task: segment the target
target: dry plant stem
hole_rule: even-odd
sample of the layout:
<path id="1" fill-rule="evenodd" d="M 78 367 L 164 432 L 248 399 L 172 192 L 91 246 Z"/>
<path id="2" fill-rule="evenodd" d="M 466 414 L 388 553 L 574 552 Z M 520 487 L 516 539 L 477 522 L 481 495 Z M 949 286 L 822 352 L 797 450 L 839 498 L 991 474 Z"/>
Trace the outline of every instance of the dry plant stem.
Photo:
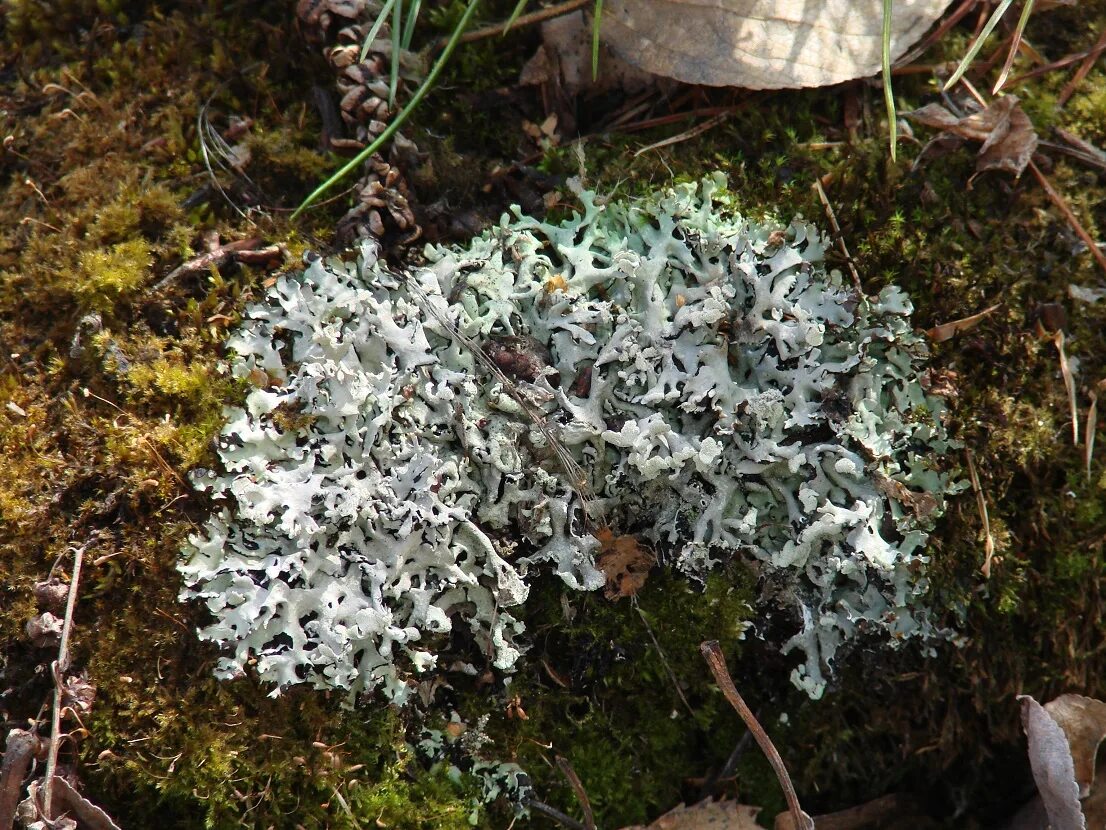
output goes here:
<path id="1" fill-rule="evenodd" d="M 775 772 L 785 796 L 794 827 L 800 830 L 814 830 L 813 821 L 802 810 L 792 782 L 782 759 L 771 740 L 738 691 L 726 666 L 725 659 L 718 641 L 706 641 L 700 644 L 700 650 L 723 694 L 745 723 Z"/>
<path id="2" fill-rule="evenodd" d="M 568 0 L 570 1 L 546 8 L 517 17 L 511 25 L 512 30 L 567 14 L 584 7 L 594 5 L 594 0 Z M 503 21 L 465 34 L 460 38 L 459 43 L 467 43 L 506 34 L 507 21 Z M 441 50 L 444 46 L 446 39 L 442 39 L 434 48 L 435 53 Z"/>
<path id="3" fill-rule="evenodd" d="M 1032 160 L 1027 165 L 1051 200 L 1061 212 L 1072 228 L 1086 245 L 1103 271 L 1106 272 L 1106 256 L 1099 248 L 1096 242 L 1082 225 L 1060 193 L 1053 187 L 1051 183 Z"/>
<path id="4" fill-rule="evenodd" d="M 652 150 L 676 144 L 695 137 L 708 131 L 726 120 L 727 114 L 723 113 L 715 116 L 700 124 L 688 130 L 644 147 L 636 151 L 632 157 L 636 158 L 646 152 Z"/>
<path id="5" fill-rule="evenodd" d="M 894 68 L 904 68 L 915 61 L 950 30 L 977 4 L 979 0 L 963 0 L 959 7 L 951 14 L 943 20 L 939 26 L 916 47 L 903 56 L 894 64 Z"/>
<path id="6" fill-rule="evenodd" d="M 1094 46 L 1085 58 L 1073 76 L 1064 87 L 1058 97 L 1057 102 L 1057 107 L 1063 107 L 1071 97 L 1093 67 L 1100 52 L 1106 48 L 1106 28 L 1104 28 Z"/>
<path id="7" fill-rule="evenodd" d="M 40 745 L 38 737 L 28 730 L 12 729 L 6 739 L 2 765 L 0 765 L 0 830 L 13 827 L 23 780 Z"/>
<path id="8" fill-rule="evenodd" d="M 1073 440 L 1074 445 L 1078 446 L 1079 442 L 1078 407 L 1074 377 L 1065 350 L 1065 338 L 1062 330 L 1058 330 L 1053 337 L 1053 341 L 1059 353 L 1060 368 L 1070 406 Z"/>
<path id="9" fill-rule="evenodd" d="M 589 830 L 585 825 L 557 809 L 534 799 L 529 799 L 525 804 L 531 809 L 538 812 L 572 830 Z"/>
<path id="10" fill-rule="evenodd" d="M 576 797 L 580 804 L 584 814 L 584 823 L 587 830 L 596 830 L 593 811 L 585 789 L 577 774 L 567 759 L 558 755 L 555 760 L 558 768 L 568 781 L 573 790 Z"/>
<path id="11" fill-rule="evenodd" d="M 1098 386 L 1090 392 L 1090 403 L 1087 415 L 1085 445 L 1085 470 L 1088 483 L 1091 479 L 1091 469 L 1097 425 L 1097 404 L 1099 388 L 1106 387 L 1106 380 L 1099 382 Z"/>
<path id="12" fill-rule="evenodd" d="M 834 211 L 820 180 L 816 179 L 813 185 L 825 210 L 832 231 L 840 249 L 846 261 L 854 287 L 862 298 L 864 293 L 858 272 L 844 239 Z"/>
<path id="13" fill-rule="evenodd" d="M 120 830 L 119 826 L 112 820 L 108 814 L 78 793 L 65 778 L 59 777 L 54 780 L 57 787 L 57 801 L 80 822 L 81 826 L 86 827 L 90 830 Z"/>
<path id="14" fill-rule="evenodd" d="M 976 496 L 977 508 L 979 512 L 984 534 L 984 544 L 985 560 L 980 570 L 985 578 L 990 578 L 991 567 L 995 549 L 994 539 L 990 529 L 988 509 L 974 461 L 974 457 L 970 450 L 965 450 L 971 483 Z"/>
<path id="15" fill-rule="evenodd" d="M 1028 71 L 1016 77 L 1009 83 L 1014 86 L 1022 82 L 1056 70 L 1061 69 L 1083 60 L 1094 60 L 1099 55 L 1106 50 L 1106 42 L 1085 52 L 1071 54 L 1052 62 Z"/>
<path id="16" fill-rule="evenodd" d="M 48 820 L 53 818 L 52 805 L 53 788 L 61 736 L 61 715 L 63 688 L 62 674 L 69 669 L 69 642 L 85 546 L 75 548 L 73 570 L 64 616 L 58 657 L 51 667 L 55 684 L 50 741 L 47 756 L 43 805 L 43 814 Z"/>

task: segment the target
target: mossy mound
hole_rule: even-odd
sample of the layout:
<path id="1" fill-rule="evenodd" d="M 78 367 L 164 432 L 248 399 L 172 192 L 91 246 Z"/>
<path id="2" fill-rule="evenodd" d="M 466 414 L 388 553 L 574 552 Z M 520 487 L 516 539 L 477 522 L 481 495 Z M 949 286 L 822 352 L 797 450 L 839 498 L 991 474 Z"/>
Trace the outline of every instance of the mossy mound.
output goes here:
<path id="1" fill-rule="evenodd" d="M 302 690 L 274 700 L 249 678 L 226 684 L 211 679 L 214 653 L 193 637 L 203 613 L 177 603 L 176 552 L 208 508 L 187 483 L 188 470 L 214 462 L 209 442 L 221 425 L 222 407 L 244 394 L 220 369 L 226 332 L 266 278 L 259 270 L 227 266 L 154 288 L 173 268 L 202 249 L 204 233 L 282 243 L 295 258 L 306 246 L 323 247 L 342 203 L 329 205 L 295 228 L 282 217 L 336 162 L 313 151 L 319 125 L 310 105 L 310 84 L 332 81 L 295 28 L 292 3 L 59 3 L 18 0 L 0 28 L 0 118 L 7 141 L 0 164 L 0 385 L 0 561 L 0 709 L 7 729 L 36 716 L 50 689 L 43 667 L 52 655 L 25 642 L 22 625 L 35 613 L 30 588 L 72 544 L 90 543 L 76 624 L 75 658 L 100 688 L 77 764 L 89 794 L 124 826 L 210 827 L 462 827 L 472 814 L 473 782 L 423 765 L 404 751 L 405 717 L 370 702 L 349 713 L 326 695 Z M 527 767 L 543 800 L 575 814 L 574 796 L 554 765 L 557 754 L 572 762 L 606 828 L 643 820 L 703 792 L 743 732 L 710 681 L 696 647 L 701 639 L 722 639 L 739 686 L 775 737 L 811 811 L 837 809 L 889 791 L 913 792 L 960 827 L 1002 816 L 1028 783 L 1014 694 L 1106 693 L 1106 639 L 1098 622 L 1106 564 L 1106 451 L 1085 472 L 1083 447 L 1072 446 L 1067 401 L 1054 343 L 1036 331 L 1040 307 L 1058 302 L 1068 309 L 1067 355 L 1078 359 L 1082 418 L 1089 388 L 1106 374 L 1106 305 L 1071 301 L 1067 286 L 1102 283 L 1093 261 L 1036 183 L 990 174 L 972 181 L 974 158 L 965 150 L 910 169 L 919 146 L 904 142 L 897 165 L 887 159 L 879 89 L 856 85 L 856 138 L 845 144 L 840 90 L 753 95 L 723 123 L 700 136 L 633 158 L 632 151 L 687 127 L 680 123 L 633 135 L 598 135 L 583 145 L 590 185 L 609 193 L 640 193 L 722 168 L 747 214 L 824 215 L 810 184 L 822 177 L 868 292 L 895 281 L 912 295 L 919 326 L 947 322 L 1001 302 L 976 328 L 935 349 L 960 438 L 974 454 L 998 556 L 984 580 L 980 515 L 971 492 L 957 500 L 930 543 L 933 601 L 968 639 L 926 660 L 914 652 L 863 651 L 842 662 L 837 686 L 813 704 L 789 688 L 787 659 L 737 627 L 758 587 L 742 566 L 713 578 L 702 595 L 673 576 L 654 571 L 636 602 L 563 595 L 553 582 L 538 587 L 526 622 L 534 637 L 525 669 L 508 688 L 477 678 L 439 697 L 471 725 L 486 711 L 497 755 Z M 413 178 L 418 201 L 483 213 L 503 195 L 484 191 L 494 169 L 515 160 L 522 119 L 541 112 L 536 99 L 498 92 L 534 45 L 533 34 L 519 33 L 500 50 L 485 42 L 466 54 L 408 132 L 431 157 Z M 253 167 L 269 208 L 243 217 L 208 186 L 195 123 L 209 97 L 214 111 L 252 118 Z M 1096 68 L 1064 108 L 1053 106 L 1069 75 L 1050 72 L 1013 87 L 1043 135 L 1055 125 L 1106 144 L 1106 71 Z M 1058 56 L 1088 47 L 1106 20 L 1093 3 L 1036 16 L 1027 37 L 1042 54 Z M 1106 191 L 1100 174 L 1057 155 L 1049 175 L 1095 238 L 1106 225 Z M 735 779 L 713 786 L 771 810 L 781 803 L 765 762 L 752 749 L 739 757 Z M 544 154 L 546 180 L 577 172 L 576 154 L 564 147 Z M 909 78 L 897 86 L 901 110 L 933 98 L 934 86 Z M 468 120 L 466 88 L 494 104 Z M 953 35 L 933 59 L 962 55 L 964 36 Z M 476 820 L 505 827 L 508 815 L 480 813 Z M 756 619 L 758 634 L 788 624 Z"/>

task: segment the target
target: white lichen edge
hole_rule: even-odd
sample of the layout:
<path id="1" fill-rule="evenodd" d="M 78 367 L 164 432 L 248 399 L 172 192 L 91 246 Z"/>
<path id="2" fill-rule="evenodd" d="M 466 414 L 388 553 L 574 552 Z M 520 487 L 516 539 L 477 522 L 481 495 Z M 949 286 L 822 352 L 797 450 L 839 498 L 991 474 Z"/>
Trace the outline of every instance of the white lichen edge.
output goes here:
<path id="1" fill-rule="evenodd" d="M 277 690 L 300 681 L 359 692 L 378 688 L 396 704 L 408 699 L 412 677 L 434 667 L 456 624 L 468 626 L 486 663 L 508 672 L 520 656 L 521 624 L 511 610 L 526 601 L 528 573 L 549 566 L 572 588 L 591 591 L 603 583 L 579 495 L 548 446 L 551 429 L 586 473 L 592 521 L 637 534 L 690 576 L 701 576 L 720 558 L 741 554 L 762 562 L 768 601 L 792 606 L 798 632 L 781 647 L 805 653 L 791 679 L 816 698 L 839 646 L 867 631 L 898 641 L 932 633 L 923 605 L 926 530 L 951 486 L 933 462 L 950 447 L 940 423 L 941 405 L 924 392 L 917 375 L 927 349 L 909 326 L 910 303 L 896 287 L 863 299 L 824 266 L 825 239 L 802 220 L 783 226 L 745 221 L 731 209 L 721 174 L 645 200 L 603 203 L 590 192 L 578 193 L 584 211 L 559 224 L 508 217 L 465 249 L 427 247 L 428 267 L 392 274 L 367 243 L 356 263 L 315 260 L 304 271 L 280 276 L 229 342 L 236 377 L 264 380 L 229 417 L 217 444 L 224 473 L 202 472 L 194 480 L 221 506 L 183 552 L 184 600 L 202 599 L 214 618 L 199 634 L 229 649 L 217 672 L 231 677 L 248 664 Z M 443 315 L 471 342 L 528 337 L 545 349 L 546 371 L 517 384 L 550 426 L 543 432 L 441 320 Z M 934 505 L 919 512 L 888 496 L 889 483 Z"/>

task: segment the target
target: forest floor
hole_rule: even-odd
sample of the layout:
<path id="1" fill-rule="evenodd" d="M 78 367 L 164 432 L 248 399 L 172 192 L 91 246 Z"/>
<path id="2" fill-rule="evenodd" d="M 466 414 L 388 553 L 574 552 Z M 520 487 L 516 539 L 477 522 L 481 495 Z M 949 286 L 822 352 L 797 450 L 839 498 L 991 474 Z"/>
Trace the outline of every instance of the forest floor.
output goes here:
<path id="1" fill-rule="evenodd" d="M 866 647 L 843 658 L 825 698 L 812 702 L 788 683 L 791 661 L 771 643 L 743 633 L 757 581 L 739 562 L 712 576 L 704 590 L 656 570 L 633 601 L 564 593 L 551 581 L 539 584 L 525 610 L 532 646 L 511 687 L 457 689 L 452 708 L 470 726 L 486 711 L 495 756 L 526 768 L 541 801 L 580 820 L 578 799 L 553 757 L 568 758 L 603 829 L 643 823 L 708 791 L 778 812 L 784 803 L 768 763 L 754 749 L 740 753 L 732 778 L 713 780 L 746 731 L 717 692 L 697 645 L 720 639 L 736 682 L 779 748 L 809 813 L 829 813 L 893 793 L 915 803 L 911 826 L 996 827 L 1034 792 L 1015 697 L 1106 696 L 1106 446 L 1088 461 L 1086 425 L 1097 383 L 1106 378 L 1106 301 L 1078 299 L 1080 289 L 1106 287 L 1106 275 L 1035 175 L 975 174 L 976 149 L 969 145 L 917 162 L 932 131 L 916 125 L 890 160 L 882 88 L 868 80 L 816 90 L 761 92 L 667 87 L 618 128 L 606 117 L 627 104 L 625 93 L 584 91 L 568 105 L 582 140 L 557 133 L 538 91 L 517 81 L 540 36 L 529 27 L 464 46 L 404 133 L 423 154 L 407 171 L 415 212 L 429 240 L 455 242 L 492 222 L 513 202 L 533 211 L 567 197 L 566 179 L 582 169 L 590 187 L 613 196 L 637 195 L 721 169 L 746 215 L 827 221 L 814 182 L 822 182 L 867 293 L 895 283 L 909 293 L 922 331 L 994 308 L 973 327 L 933 346 L 933 367 L 947 379 L 951 429 L 965 449 L 946 461 L 964 479 L 973 465 L 979 485 L 954 498 L 930 541 L 931 605 L 960 636 L 931 652 Z M 73 668 L 97 687 L 94 701 L 61 749 L 89 797 L 124 827 L 507 827 L 513 818 L 505 805 L 480 806 L 473 779 L 422 765 L 406 748 L 409 715 L 371 700 L 345 710 L 341 696 L 297 687 L 276 698 L 252 677 L 223 683 L 212 676 L 217 650 L 194 637 L 205 610 L 178 602 L 177 554 L 211 507 L 189 484 L 189 471 L 215 464 L 212 440 L 245 387 L 221 371 L 225 341 L 247 303 L 259 298 L 272 268 L 229 261 L 164 280 L 211 236 L 283 246 L 289 268 L 308 250 L 334 251 L 334 227 L 349 201 L 337 198 L 291 221 L 291 210 L 342 161 L 318 149 L 322 125 L 312 87 L 333 88 L 333 74 L 298 26 L 292 2 L 8 1 L 0 4 L 0 621 L 0 716 L 5 732 L 34 722 L 47 735 L 56 646 L 35 647 L 24 627 L 38 612 L 31 586 L 69 565 L 76 546 L 86 561 L 73 625 Z M 1099 63 L 1059 102 L 1079 62 L 1009 83 L 1042 140 L 1042 172 L 1092 238 L 1106 239 L 1106 167 L 1056 150 L 1061 130 L 1106 148 L 1106 70 Z M 244 213 L 212 188 L 196 123 L 203 108 L 219 131 L 249 119 L 244 139 L 257 208 Z M 1035 14 L 1025 38 L 1044 61 L 1089 51 L 1106 28 L 1106 5 L 1088 2 Z M 900 112 L 942 100 L 931 72 L 896 77 Z M 924 54 L 926 65 L 942 66 L 964 54 L 975 13 Z M 1074 373 L 1080 444 L 1076 444 L 1056 333 Z M 426 40 L 447 32 L 461 6 L 433 9 Z M 506 18 L 513 3 L 482 9 L 482 24 Z M 687 132 L 679 142 L 637 154 L 639 148 Z"/>

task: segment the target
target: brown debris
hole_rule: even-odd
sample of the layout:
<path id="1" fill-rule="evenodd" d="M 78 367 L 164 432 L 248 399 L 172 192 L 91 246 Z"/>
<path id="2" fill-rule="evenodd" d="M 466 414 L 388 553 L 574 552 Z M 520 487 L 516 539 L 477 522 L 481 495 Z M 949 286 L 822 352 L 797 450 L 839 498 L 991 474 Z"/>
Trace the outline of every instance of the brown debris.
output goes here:
<path id="1" fill-rule="evenodd" d="M 741 804 L 735 801 L 723 800 L 705 800 L 689 806 L 681 804 L 658 818 L 648 826 L 642 825 L 625 828 L 623 830 L 755 830 L 759 827 L 755 817 L 761 808 Z"/>
<path id="2" fill-rule="evenodd" d="M 952 338 L 957 334 L 972 329 L 986 317 L 1001 307 L 1001 303 L 991 306 L 978 313 L 930 328 L 926 332 L 926 336 L 935 343 L 944 342 Z"/>
<path id="3" fill-rule="evenodd" d="M 984 109 L 963 117 L 958 117 L 940 104 L 931 104 L 904 115 L 917 122 L 966 140 L 982 142 L 976 164 L 977 171 L 1000 170 L 1012 173 L 1019 178 L 1029 164 L 1038 145 L 1038 136 L 1029 118 L 1020 107 L 1017 96 L 1007 95 L 995 100 Z"/>
<path id="4" fill-rule="evenodd" d="M 597 567 L 606 575 L 607 579 L 604 595 L 610 600 L 634 596 L 645 584 L 649 571 L 655 563 L 655 556 L 634 537 L 627 535 L 616 536 L 609 528 L 600 528 L 595 535 L 601 545 L 601 551 L 596 560 Z"/>

